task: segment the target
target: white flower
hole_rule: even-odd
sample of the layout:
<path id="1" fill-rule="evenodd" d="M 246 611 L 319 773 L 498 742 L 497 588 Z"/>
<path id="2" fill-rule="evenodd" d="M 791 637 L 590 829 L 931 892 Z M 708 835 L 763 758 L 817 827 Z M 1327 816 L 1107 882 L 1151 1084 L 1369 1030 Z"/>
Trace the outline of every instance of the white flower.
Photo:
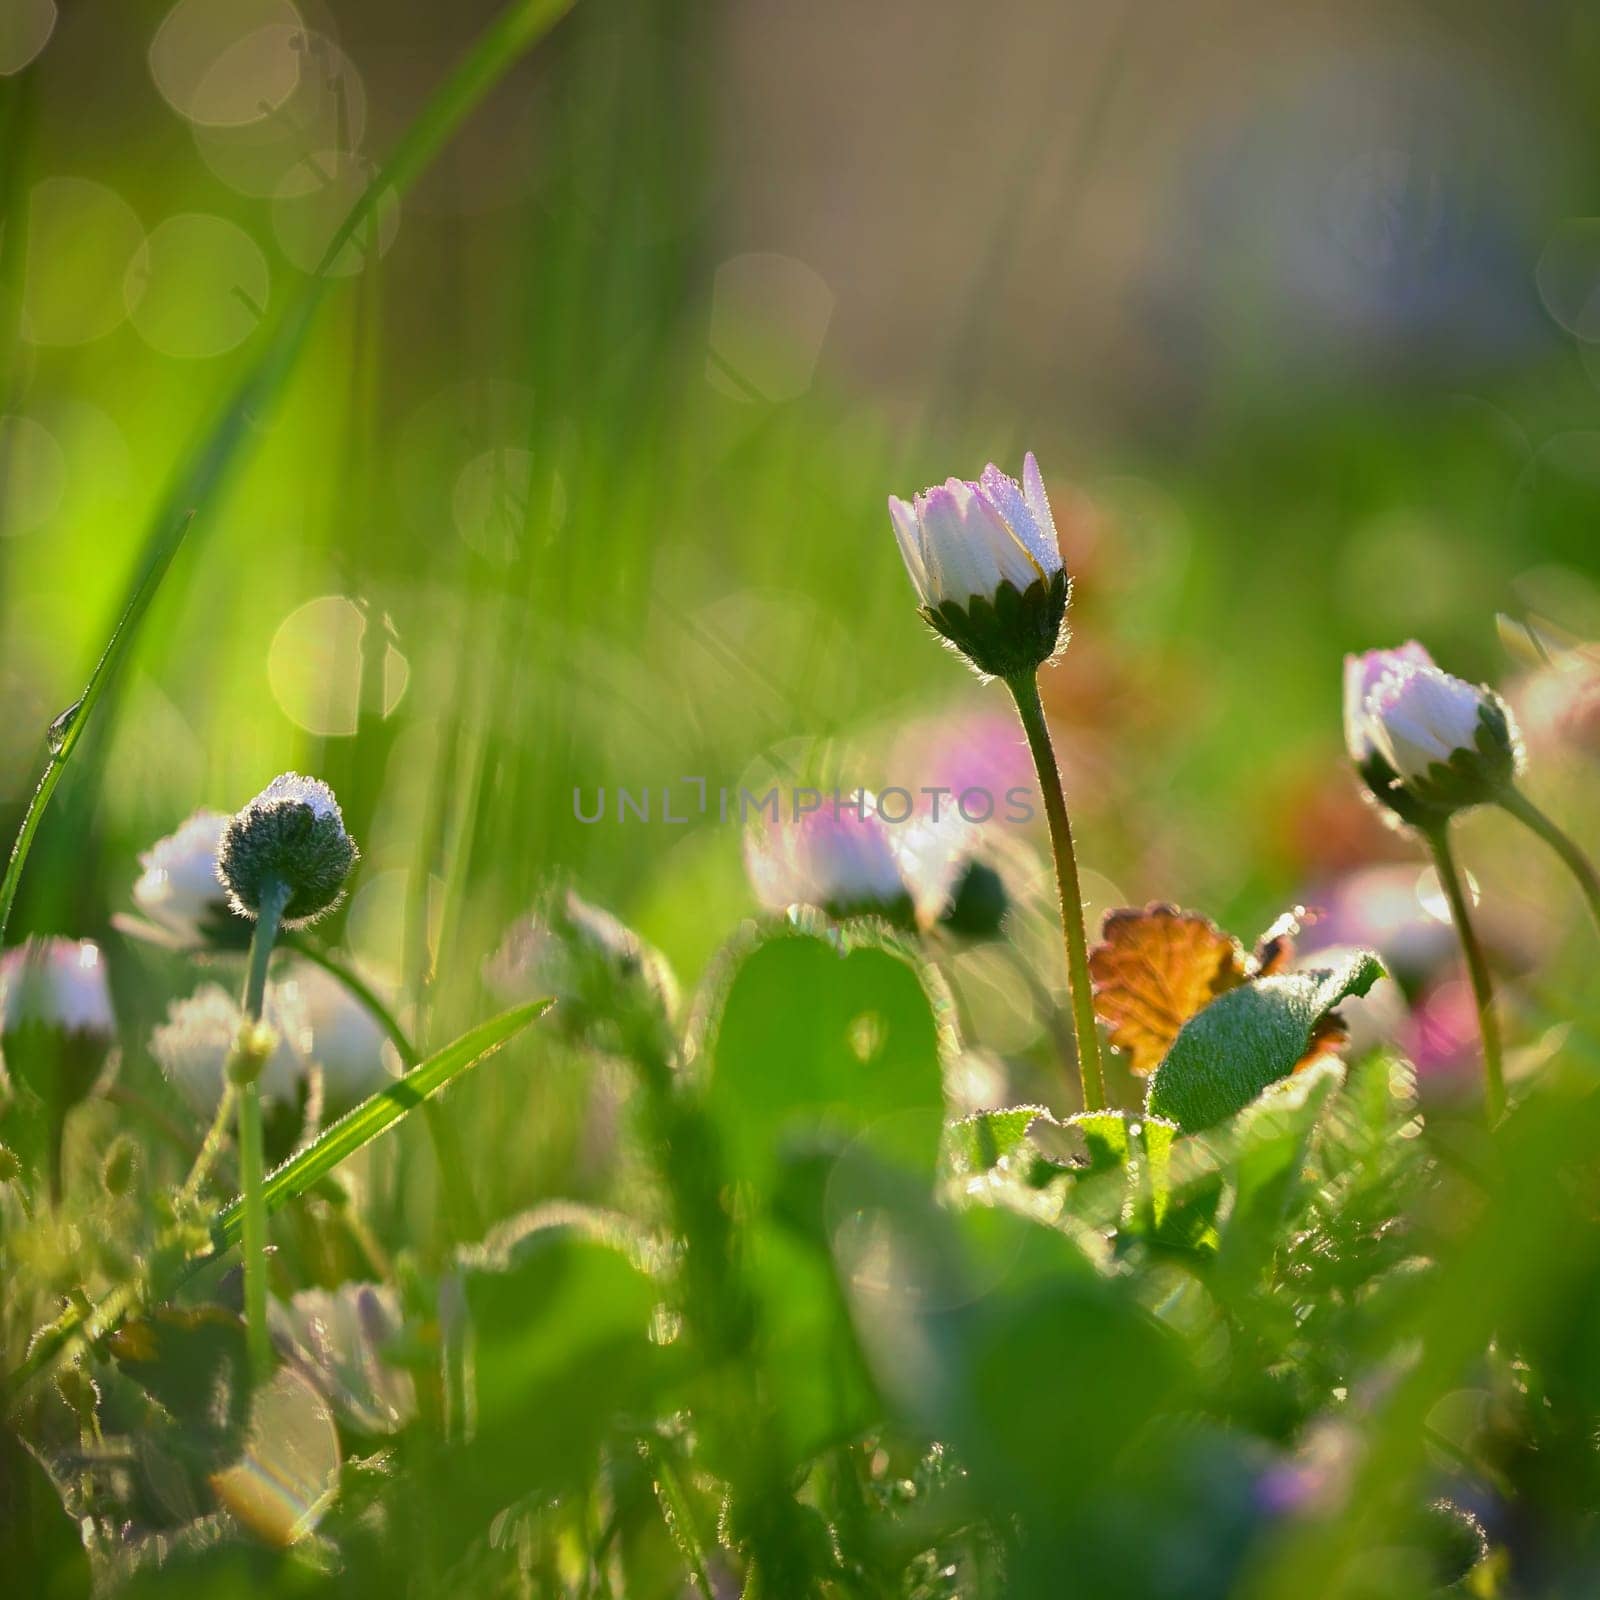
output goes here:
<path id="1" fill-rule="evenodd" d="M 51 937 L 32 939 L 0 955 L 0 1032 L 10 1036 L 31 1024 L 103 1040 L 108 1046 L 115 1037 L 115 1025 L 103 954 L 95 942 Z"/>
<path id="2" fill-rule="evenodd" d="M 1026 454 L 1021 485 L 990 463 L 977 481 L 950 479 L 917 495 L 911 503 L 891 495 L 888 506 L 899 547 L 928 622 L 985 674 L 1007 677 L 1035 669 L 1059 649 L 1068 588 L 1052 515 L 1035 456 Z"/>
<path id="3" fill-rule="evenodd" d="M 1475 751 L 1480 717 L 1486 704 L 1481 690 L 1431 665 L 1409 663 L 1396 668 L 1382 678 L 1367 700 L 1371 734 L 1379 754 L 1403 780 L 1426 779 L 1435 764 L 1446 765 L 1458 751 Z"/>
<path id="4" fill-rule="evenodd" d="M 412 1420 L 416 1412 L 415 1386 L 408 1371 L 385 1360 L 385 1349 L 400 1336 L 402 1321 L 397 1294 L 388 1285 L 348 1282 L 334 1290 L 312 1289 L 297 1292 L 287 1304 L 274 1298 L 269 1304 L 269 1322 L 276 1346 L 353 1428 L 370 1435 L 394 1433 Z"/>
<path id="5" fill-rule="evenodd" d="M 750 832 L 745 839 L 746 872 L 759 901 L 771 910 L 783 911 L 794 905 L 814 905 L 837 917 L 876 913 L 897 921 L 908 921 L 912 906 L 898 846 L 890 827 L 879 817 L 873 796 L 862 792 L 835 806 L 831 801 L 792 820 L 783 816 Z"/>
<path id="6" fill-rule="evenodd" d="M 1022 591 L 1038 580 L 1048 580 L 1062 569 L 1055 527 L 1037 462 L 1031 451 L 1025 457 L 1021 486 L 991 463 L 976 482 L 952 478 L 915 496 L 911 503 L 892 495 L 888 503 L 901 552 L 922 604 L 933 609 L 950 600 L 963 607 L 974 598 L 992 598 L 1005 581 Z"/>
<path id="7" fill-rule="evenodd" d="M 243 1010 L 233 996 L 217 984 L 205 984 L 190 997 L 170 1004 L 166 1021 L 154 1028 L 149 1047 L 162 1071 L 198 1117 L 213 1116 L 223 1091 L 225 1069 L 243 1023 Z M 272 985 L 268 991 L 263 1020 L 275 1031 L 275 1045 L 257 1080 L 262 1101 L 295 1105 L 309 1069 L 305 1046 L 309 1031 L 299 997 Z"/>
<path id="8" fill-rule="evenodd" d="M 229 820 L 223 813 L 203 808 L 192 815 L 173 834 L 163 838 L 140 856 L 142 872 L 132 887 L 132 899 L 145 920 L 118 918 L 117 925 L 127 932 L 176 949 L 201 949 L 229 932 L 230 923 L 247 937 L 248 929 L 233 913 L 216 868 L 220 841 Z"/>
<path id="9" fill-rule="evenodd" d="M 1352 760 L 1360 767 L 1369 760 L 1377 748 L 1368 703 L 1370 697 L 1385 677 L 1407 665 L 1431 666 L 1433 661 L 1424 647 L 1412 640 L 1394 649 L 1380 649 L 1346 656 L 1344 679 L 1344 719 L 1347 750 Z"/>
<path id="10" fill-rule="evenodd" d="M 333 1118 L 393 1082 L 392 1049 L 384 1032 L 371 1015 L 336 978 L 312 962 L 294 961 L 274 981 L 281 1005 L 292 1009 L 304 1027 L 298 1043 L 322 1071 L 325 1115 Z"/>

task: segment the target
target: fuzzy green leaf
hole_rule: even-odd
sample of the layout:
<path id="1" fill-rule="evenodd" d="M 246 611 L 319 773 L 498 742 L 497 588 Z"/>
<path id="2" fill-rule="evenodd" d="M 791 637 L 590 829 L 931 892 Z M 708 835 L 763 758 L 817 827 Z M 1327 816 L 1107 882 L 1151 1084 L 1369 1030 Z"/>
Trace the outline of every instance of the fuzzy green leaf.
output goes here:
<path id="1" fill-rule="evenodd" d="M 1041 1105 L 1020 1105 L 976 1112 L 951 1124 L 946 1131 L 946 1159 L 952 1175 L 965 1178 L 989 1171 L 1022 1146 L 1030 1126 L 1040 1117 L 1049 1118 L 1049 1111 Z"/>
<path id="2" fill-rule="evenodd" d="M 1371 953 L 1361 953 L 1335 967 L 1265 978 L 1226 993 L 1206 1007 L 1186 1024 L 1151 1080 L 1146 1107 L 1153 1114 L 1168 1118 L 1189 1134 L 1209 1127 L 1249 1105 L 1266 1086 L 1288 1075 L 1304 1057 L 1317 1024 L 1345 998 L 1364 995 L 1384 972 L 1381 963 Z"/>

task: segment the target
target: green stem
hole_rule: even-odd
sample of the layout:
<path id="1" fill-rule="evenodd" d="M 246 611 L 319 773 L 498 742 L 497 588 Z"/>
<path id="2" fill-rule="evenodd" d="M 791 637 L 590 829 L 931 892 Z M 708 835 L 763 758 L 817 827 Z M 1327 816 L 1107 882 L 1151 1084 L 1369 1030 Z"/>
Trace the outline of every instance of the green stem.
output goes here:
<path id="1" fill-rule="evenodd" d="M 1035 674 L 1031 672 L 1006 680 L 1015 700 L 1037 772 L 1047 816 L 1055 864 L 1066 953 L 1084 1108 L 1097 1111 L 1105 1106 L 1105 1091 L 1094 1012 L 1079 875 L 1068 810 Z"/>
<path id="2" fill-rule="evenodd" d="M 1520 791 L 1509 787 L 1499 798 L 1499 804 L 1512 815 L 1522 821 L 1555 851 L 1577 880 L 1596 923 L 1600 926 L 1600 877 L 1592 861 L 1570 836 Z"/>
<path id="3" fill-rule="evenodd" d="M 1505 1106 L 1502 1046 L 1494 1005 L 1492 981 L 1485 954 L 1472 923 L 1467 896 L 1449 839 L 1447 822 L 1423 831 L 1451 911 L 1451 916 L 1465 959 L 1477 1009 L 1484 1064 L 1486 1112 L 1491 1125 L 1499 1120 Z"/>
<path id="4" fill-rule="evenodd" d="M 471 1179 L 470 1168 L 458 1126 L 449 1105 L 429 1100 L 421 1108 L 434 1151 L 445 1203 L 456 1243 L 479 1238 L 484 1229 Z M 290 933 L 282 942 L 332 976 L 369 1014 L 392 1042 L 407 1072 L 421 1059 L 408 1034 L 374 989 L 350 966 L 316 943 Z"/>
<path id="5" fill-rule="evenodd" d="M 247 1338 L 253 1376 L 258 1383 L 271 1373 L 272 1357 L 267 1315 L 267 1222 L 263 1192 L 265 1171 L 258 1063 L 248 1082 L 238 1086 L 238 1133 L 243 1222 L 241 1246 L 244 1275 Z M 283 883 L 269 880 L 263 887 L 251 943 L 243 1007 L 247 1026 L 258 1027 L 262 1022 L 268 966 L 289 892 Z"/>

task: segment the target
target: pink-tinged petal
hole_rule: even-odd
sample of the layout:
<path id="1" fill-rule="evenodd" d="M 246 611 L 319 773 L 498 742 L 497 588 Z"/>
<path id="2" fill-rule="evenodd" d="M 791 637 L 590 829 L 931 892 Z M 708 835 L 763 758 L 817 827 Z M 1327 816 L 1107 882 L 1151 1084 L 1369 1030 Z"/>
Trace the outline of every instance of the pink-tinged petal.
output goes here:
<path id="1" fill-rule="evenodd" d="M 1040 575 L 1051 575 L 1060 561 L 1053 550 L 1053 540 L 1047 539 L 1026 503 L 1019 485 L 991 462 L 986 468 L 980 481 L 980 492 L 993 508 L 998 512 L 1038 566 Z"/>
<path id="2" fill-rule="evenodd" d="M 1366 712 L 1367 680 L 1366 675 L 1366 657 L 1348 653 L 1345 658 L 1344 677 L 1344 723 L 1346 746 L 1351 759 L 1359 765 L 1365 763 L 1373 752 L 1373 742 Z"/>
<path id="3" fill-rule="evenodd" d="M 929 603 L 929 587 L 927 567 L 923 556 L 921 532 L 915 506 L 892 494 L 887 501 L 898 545 L 909 574 L 920 599 L 925 604 Z"/>
<path id="4" fill-rule="evenodd" d="M 916 508 L 923 539 L 922 547 L 934 602 L 951 601 L 963 605 L 975 596 L 990 596 L 998 589 L 1001 575 L 994 543 L 970 524 L 971 507 L 980 501 L 970 486 L 954 478 L 944 485 L 929 490 L 917 499 Z"/>
<path id="5" fill-rule="evenodd" d="M 1050 559 L 1046 564 L 1049 571 L 1059 570 L 1062 564 L 1059 548 L 1059 539 L 1040 470 L 1034 452 L 1028 451 L 1024 456 L 1022 486 L 1024 499 L 1040 532 Z"/>
<path id="6" fill-rule="evenodd" d="M 969 536 L 988 545 L 1001 579 L 1009 579 L 1018 590 L 1025 590 L 1034 582 L 1047 575 L 1043 564 L 1018 530 L 1014 527 L 981 487 L 972 493 L 966 508 Z"/>

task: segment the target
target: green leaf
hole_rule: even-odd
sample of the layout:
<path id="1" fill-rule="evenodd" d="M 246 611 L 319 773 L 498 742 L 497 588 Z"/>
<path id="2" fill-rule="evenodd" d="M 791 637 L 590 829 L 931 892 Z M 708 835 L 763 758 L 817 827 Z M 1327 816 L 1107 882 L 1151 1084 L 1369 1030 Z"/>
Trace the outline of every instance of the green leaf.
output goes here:
<path id="1" fill-rule="evenodd" d="M 563 1488 L 582 1481 L 600 1444 L 623 1414 L 645 1407 L 667 1352 L 650 1342 L 650 1328 L 662 1291 L 606 1229 L 572 1217 L 568 1208 L 511 1220 L 496 1230 L 480 1249 L 462 1254 L 462 1284 L 472 1328 L 471 1405 L 477 1429 L 463 1463 L 469 1480 L 463 1488 L 485 1512 L 534 1490 Z"/>
<path id="2" fill-rule="evenodd" d="M 1223 994 L 1188 1021 L 1152 1078 L 1146 1102 L 1150 1113 L 1175 1121 L 1184 1132 L 1192 1133 L 1212 1126 L 1248 1105 L 1268 1085 L 1288 1075 L 1304 1057 L 1316 1025 L 1346 997 L 1364 995 L 1384 972 L 1376 956 L 1363 952 L 1336 967 L 1264 978 Z"/>
<path id="3" fill-rule="evenodd" d="M 1289 1078 L 1271 1085 L 1237 1117 L 1227 1131 L 1234 1148 L 1231 1164 L 1235 1198 L 1226 1226 L 1222 1229 L 1221 1266 L 1239 1282 L 1246 1281 L 1262 1260 L 1269 1256 L 1278 1242 L 1280 1226 L 1301 1179 L 1311 1135 L 1324 1108 L 1345 1079 L 1344 1063 L 1325 1057 Z"/>
<path id="4" fill-rule="evenodd" d="M 1175 1123 L 1153 1115 L 1145 1115 L 1141 1124 L 1143 1196 L 1148 1209 L 1150 1223 L 1156 1229 L 1162 1228 L 1167 1219 L 1171 1200 L 1171 1160 L 1173 1145 L 1180 1131 Z"/>
<path id="5" fill-rule="evenodd" d="M 934 1005 L 937 982 L 898 941 L 860 926 L 821 933 L 782 924 L 725 956 L 703 1050 L 712 1060 L 706 1096 L 733 1177 L 766 1194 L 772 1190 L 781 1150 L 817 1136 L 858 1138 L 905 1170 L 933 1178 L 943 1126 L 943 1054 Z"/>
<path id="6" fill-rule="evenodd" d="M 1099 1110 L 1074 1114 L 1066 1119 L 1064 1126 L 1080 1130 L 1086 1143 L 1090 1171 L 1096 1173 L 1112 1171 L 1127 1164 L 1130 1150 L 1129 1127 L 1126 1114 L 1119 1110 Z"/>
<path id="7" fill-rule="evenodd" d="M 1021 1105 L 977 1112 L 951 1123 L 946 1129 L 945 1160 L 953 1177 L 969 1177 L 990 1171 L 1001 1161 L 1021 1148 L 1031 1125 L 1040 1117 L 1050 1119 L 1051 1113 L 1043 1105 Z"/>
<path id="8" fill-rule="evenodd" d="M 315 1186 L 339 1164 L 466 1071 L 483 1061 L 549 1008 L 553 1001 L 544 999 L 517 1006 L 467 1032 L 385 1088 L 378 1091 L 325 1130 L 314 1142 L 268 1175 L 262 1192 L 269 1214 Z M 220 1249 L 238 1242 L 243 1226 L 243 1198 L 237 1198 L 220 1212 L 213 1231 Z"/>

